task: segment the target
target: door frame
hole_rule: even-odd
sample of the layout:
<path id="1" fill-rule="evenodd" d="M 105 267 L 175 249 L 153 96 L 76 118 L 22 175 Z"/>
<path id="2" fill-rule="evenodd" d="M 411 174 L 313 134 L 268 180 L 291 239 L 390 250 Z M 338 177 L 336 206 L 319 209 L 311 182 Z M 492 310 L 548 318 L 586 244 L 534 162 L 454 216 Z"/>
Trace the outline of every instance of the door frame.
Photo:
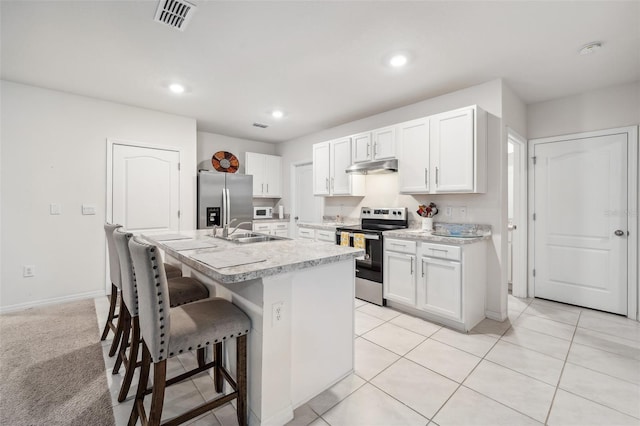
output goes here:
<path id="1" fill-rule="evenodd" d="M 297 238 L 297 227 L 295 219 L 298 213 L 296 209 L 297 202 L 296 195 L 297 184 L 296 179 L 296 173 L 297 167 L 309 165 L 313 166 L 313 161 L 306 161 L 292 162 L 290 166 L 290 198 L 291 202 L 290 213 L 290 218 L 289 227 L 291 231 L 289 236 L 292 238 Z M 324 216 L 324 211 L 325 205 L 323 201 L 321 208 L 320 217 Z"/>
<path id="2" fill-rule="evenodd" d="M 627 212 L 621 212 L 628 215 L 627 259 L 627 317 L 636 320 L 640 319 L 638 311 L 640 304 L 640 292 L 638 288 L 638 258 L 639 246 L 638 229 L 640 229 L 640 216 L 638 212 L 638 189 L 640 185 L 638 171 L 638 126 L 629 126 L 595 131 L 583 132 L 529 140 L 528 165 L 528 186 L 529 190 L 528 202 L 529 208 L 528 212 L 529 246 L 529 267 L 527 272 L 529 280 L 528 291 L 531 296 L 535 294 L 534 290 L 535 286 L 533 271 L 534 267 L 535 237 L 535 221 L 533 221 L 533 212 L 535 196 L 534 191 L 534 177 L 533 156 L 536 145 L 544 143 L 559 142 L 568 140 L 612 135 L 617 134 L 626 134 L 628 146 L 627 165 L 628 169 L 627 182 Z"/>
<path id="3" fill-rule="evenodd" d="M 527 262 L 528 258 L 528 223 L 527 219 L 528 205 L 527 189 L 528 185 L 527 154 L 527 140 L 512 129 L 507 126 L 507 144 L 511 142 L 519 146 L 519 155 L 517 159 L 514 154 L 514 193 L 517 191 L 520 195 L 518 204 L 514 203 L 514 220 L 517 224 L 518 228 L 518 245 L 513 245 L 514 238 L 512 234 L 512 248 L 513 252 L 512 261 L 512 294 L 516 297 L 529 297 L 528 284 Z M 517 182 L 515 176 L 516 169 L 520 172 Z M 516 278 L 516 270 L 518 273 Z"/>
<path id="4" fill-rule="evenodd" d="M 113 193 L 113 150 L 115 145 L 119 145 L 177 152 L 179 164 L 182 164 L 182 149 L 173 146 L 145 143 L 115 138 L 106 138 L 106 179 L 105 222 L 112 223 Z M 107 296 L 111 293 L 111 284 L 109 278 L 109 270 L 108 249 L 105 237 L 105 287 Z M 178 206 L 181 207 L 181 195 L 180 186 L 181 168 L 178 174 L 178 186 L 179 190 L 178 197 Z M 178 225 L 180 230 L 182 219 L 182 214 L 178 219 Z"/>

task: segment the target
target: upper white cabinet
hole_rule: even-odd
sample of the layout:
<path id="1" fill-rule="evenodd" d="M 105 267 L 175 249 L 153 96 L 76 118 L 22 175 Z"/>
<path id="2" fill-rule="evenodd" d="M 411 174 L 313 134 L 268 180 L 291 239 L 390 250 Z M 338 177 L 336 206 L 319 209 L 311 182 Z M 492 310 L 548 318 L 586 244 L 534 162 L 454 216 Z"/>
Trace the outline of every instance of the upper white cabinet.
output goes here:
<path id="1" fill-rule="evenodd" d="M 399 168 L 399 191 L 407 193 L 486 193 L 487 131 L 487 112 L 476 106 L 470 106 L 398 125 Z"/>
<path id="2" fill-rule="evenodd" d="M 430 121 L 428 117 L 403 123 L 399 125 L 397 131 L 399 188 L 400 192 L 413 193 L 425 193 L 429 192 L 429 173 Z"/>
<path id="3" fill-rule="evenodd" d="M 257 153 L 247 152 L 245 158 L 245 174 L 253 176 L 253 197 L 278 198 L 282 196 L 282 168 L 281 157 L 277 156 Z"/>
<path id="4" fill-rule="evenodd" d="M 313 145 L 313 173 L 314 195 L 337 196 L 365 196 L 365 183 L 363 175 L 349 175 L 344 170 L 352 164 L 351 157 L 351 138 L 342 138 Z"/>
<path id="5" fill-rule="evenodd" d="M 355 163 L 393 158 L 396 156 L 395 147 L 396 143 L 395 138 L 395 126 L 390 126 L 355 135 L 351 137 L 352 143 L 352 163 Z"/>

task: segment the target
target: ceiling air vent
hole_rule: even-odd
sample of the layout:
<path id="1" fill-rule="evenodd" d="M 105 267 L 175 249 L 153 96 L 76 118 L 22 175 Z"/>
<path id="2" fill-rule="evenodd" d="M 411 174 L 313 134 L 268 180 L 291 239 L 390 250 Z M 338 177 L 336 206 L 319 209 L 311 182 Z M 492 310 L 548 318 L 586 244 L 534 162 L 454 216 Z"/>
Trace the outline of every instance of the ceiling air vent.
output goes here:
<path id="1" fill-rule="evenodd" d="M 181 0 L 160 0 L 156 12 L 154 20 L 159 23 L 164 24 L 179 30 L 184 31 L 196 9 L 196 6 L 188 2 Z"/>
<path id="2" fill-rule="evenodd" d="M 267 128 L 268 126 L 268 125 L 260 123 L 253 123 L 253 126 L 261 128 Z"/>

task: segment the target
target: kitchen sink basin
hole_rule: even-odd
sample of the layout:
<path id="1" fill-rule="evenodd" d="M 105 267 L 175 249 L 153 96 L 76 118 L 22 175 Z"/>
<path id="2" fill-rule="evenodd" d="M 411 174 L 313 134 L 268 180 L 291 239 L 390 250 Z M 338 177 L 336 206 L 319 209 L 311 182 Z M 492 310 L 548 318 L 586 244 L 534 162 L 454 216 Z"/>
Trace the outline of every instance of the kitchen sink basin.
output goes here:
<path id="1" fill-rule="evenodd" d="M 229 241 L 242 244 L 251 243 L 270 241 L 279 240 L 284 240 L 288 238 L 267 235 L 258 233 L 248 232 L 238 232 L 233 234 L 226 237 L 216 236 L 216 238 L 220 238 Z"/>

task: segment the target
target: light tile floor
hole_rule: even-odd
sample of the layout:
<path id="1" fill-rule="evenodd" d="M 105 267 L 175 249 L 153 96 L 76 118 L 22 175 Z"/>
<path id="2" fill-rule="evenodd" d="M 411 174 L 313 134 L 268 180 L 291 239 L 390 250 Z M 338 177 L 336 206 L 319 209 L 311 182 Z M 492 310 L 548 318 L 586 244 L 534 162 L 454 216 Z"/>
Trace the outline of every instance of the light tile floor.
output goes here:
<path id="1" fill-rule="evenodd" d="M 640 323 L 619 316 L 538 299 L 517 299 L 509 294 L 509 319 L 502 323 L 486 319 L 469 334 L 460 333 L 395 311 L 356 300 L 355 373 L 295 410 L 291 425 L 335 426 L 340 425 L 536 425 L 640 425 Z M 171 417 L 184 406 L 194 405 L 213 396 L 210 376 L 203 375 L 167 391 L 166 418 Z M 104 343 L 107 374 L 112 392 L 117 425 L 125 425 L 131 408 L 131 398 L 119 405 L 115 399 L 123 376 L 111 374 L 112 359 L 107 356 L 109 343 Z M 237 425 L 234 408 L 229 404 L 192 421 L 192 425 Z M 196 363 L 193 355 L 185 355 L 171 361 L 170 368 L 174 374 Z M 107 304 L 96 300 L 100 325 L 106 315 Z"/>

